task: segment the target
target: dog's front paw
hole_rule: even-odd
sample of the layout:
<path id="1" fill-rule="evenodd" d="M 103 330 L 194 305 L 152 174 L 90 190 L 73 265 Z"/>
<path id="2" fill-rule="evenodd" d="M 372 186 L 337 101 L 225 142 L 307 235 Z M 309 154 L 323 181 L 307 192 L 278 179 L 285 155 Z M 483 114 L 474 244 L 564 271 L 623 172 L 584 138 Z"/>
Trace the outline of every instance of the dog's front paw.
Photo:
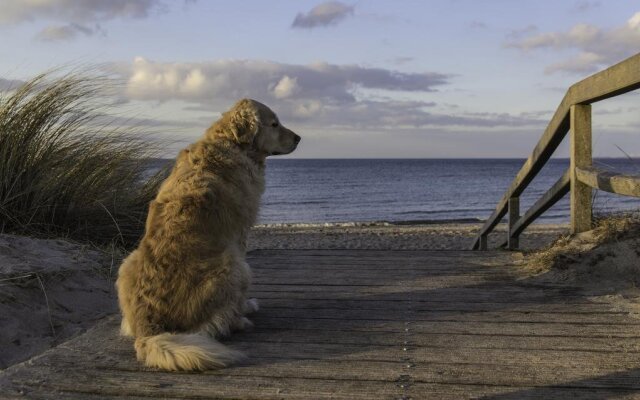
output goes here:
<path id="1" fill-rule="evenodd" d="M 243 317 L 238 320 L 236 327 L 235 325 L 235 330 L 240 331 L 247 331 L 253 329 L 254 325 L 250 320 L 245 317 Z"/>
<path id="2" fill-rule="evenodd" d="M 259 306 L 258 301 L 256 298 L 252 298 L 246 300 L 243 312 L 245 313 L 243 314 L 250 314 L 259 311 Z"/>
<path id="3" fill-rule="evenodd" d="M 205 333 L 214 338 L 222 338 L 230 336 L 232 329 L 228 321 L 220 318 L 214 318 L 205 325 L 204 328 Z"/>

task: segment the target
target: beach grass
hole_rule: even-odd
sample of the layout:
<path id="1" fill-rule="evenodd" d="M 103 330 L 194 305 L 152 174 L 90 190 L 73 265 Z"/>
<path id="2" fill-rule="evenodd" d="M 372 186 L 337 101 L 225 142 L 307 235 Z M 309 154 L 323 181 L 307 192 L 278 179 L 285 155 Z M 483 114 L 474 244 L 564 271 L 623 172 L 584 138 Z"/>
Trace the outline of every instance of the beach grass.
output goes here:
<path id="1" fill-rule="evenodd" d="M 80 73 L 70 73 L 55 77 L 53 73 L 45 73 L 34 78 L 12 91 L 0 96 L 0 231 L 28 235 L 65 237 L 100 244 L 116 242 L 126 247 L 136 242 L 142 233 L 148 204 L 155 194 L 162 174 L 145 178 L 148 159 L 156 155 L 158 146 L 139 130 L 116 124 L 115 119 L 107 116 L 108 103 L 106 93 L 110 86 L 109 80 Z"/>

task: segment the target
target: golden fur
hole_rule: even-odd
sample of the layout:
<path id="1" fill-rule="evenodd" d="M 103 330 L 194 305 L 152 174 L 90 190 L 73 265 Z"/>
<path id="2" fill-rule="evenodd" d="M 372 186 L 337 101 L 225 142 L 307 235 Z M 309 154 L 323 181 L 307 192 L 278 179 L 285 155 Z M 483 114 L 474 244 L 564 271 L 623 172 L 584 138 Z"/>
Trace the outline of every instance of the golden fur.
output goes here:
<path id="1" fill-rule="evenodd" d="M 168 370 L 200 370 L 224 367 L 242 355 L 217 342 L 215 338 L 253 325 L 244 315 L 257 310 L 256 299 L 245 299 L 250 280 L 250 267 L 245 263 L 246 233 L 255 221 L 264 184 L 264 164 L 266 156 L 289 153 L 295 149 L 301 137 L 279 124 L 277 117 L 268 107 L 254 100 L 242 99 L 211 126 L 199 141 L 179 153 L 172 171 L 160 188 L 156 198 L 150 204 L 144 235 L 138 247 L 122 263 L 116 284 L 122 317 L 122 334 L 135 337 L 136 357 L 147 366 Z"/>

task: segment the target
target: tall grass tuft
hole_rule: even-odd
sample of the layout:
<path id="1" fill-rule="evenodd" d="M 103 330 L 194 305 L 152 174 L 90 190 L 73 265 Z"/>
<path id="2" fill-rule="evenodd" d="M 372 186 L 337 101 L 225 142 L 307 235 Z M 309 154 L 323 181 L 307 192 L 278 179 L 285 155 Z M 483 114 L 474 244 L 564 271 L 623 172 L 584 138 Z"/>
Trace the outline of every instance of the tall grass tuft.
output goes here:
<path id="1" fill-rule="evenodd" d="M 14 91 L 0 97 L 0 231 L 49 236 L 63 236 L 98 244 L 117 241 L 126 246 L 134 244 L 142 233 L 148 203 L 154 197 L 161 175 L 145 179 L 148 159 L 156 154 L 157 147 L 138 132 L 116 127 L 113 120 L 106 117 L 105 95 L 108 80 L 73 73 L 53 79 L 50 74 L 39 75 Z"/>

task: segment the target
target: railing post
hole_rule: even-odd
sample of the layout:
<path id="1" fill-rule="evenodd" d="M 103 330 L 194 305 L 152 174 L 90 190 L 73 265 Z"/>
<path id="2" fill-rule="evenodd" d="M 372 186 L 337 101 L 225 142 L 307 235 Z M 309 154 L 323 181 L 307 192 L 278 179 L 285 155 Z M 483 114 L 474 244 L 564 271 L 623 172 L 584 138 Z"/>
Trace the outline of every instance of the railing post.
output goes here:
<path id="1" fill-rule="evenodd" d="M 576 104 L 571 106 L 570 111 L 570 176 L 571 233 L 574 234 L 590 230 L 592 222 L 592 190 L 589 186 L 578 181 L 576 173 L 576 167 L 589 167 L 592 163 L 592 136 L 591 113 L 591 105 Z"/>
<path id="2" fill-rule="evenodd" d="M 511 232 L 520 217 L 519 202 L 519 197 L 513 197 L 508 199 L 508 215 L 507 244 L 507 248 L 511 250 L 519 248 L 519 239 L 518 235 L 511 236 Z"/>
<path id="3" fill-rule="evenodd" d="M 487 242 L 487 234 L 482 234 L 481 236 L 480 234 L 480 238 L 478 250 L 484 251 L 487 250 L 488 245 Z"/>

